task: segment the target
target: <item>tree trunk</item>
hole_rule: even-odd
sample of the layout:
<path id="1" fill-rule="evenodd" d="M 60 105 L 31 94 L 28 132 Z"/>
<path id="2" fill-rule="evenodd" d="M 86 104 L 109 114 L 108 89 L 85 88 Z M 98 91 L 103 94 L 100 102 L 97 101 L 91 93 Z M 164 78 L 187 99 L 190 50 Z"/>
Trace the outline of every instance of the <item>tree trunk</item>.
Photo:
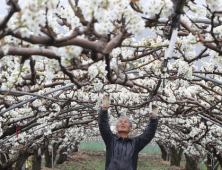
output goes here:
<path id="1" fill-rule="evenodd" d="M 161 158 L 165 161 L 169 161 L 169 155 L 167 153 L 166 147 L 160 143 L 159 142 L 157 143 L 161 150 Z"/>
<path id="2" fill-rule="evenodd" d="M 9 155 L 6 152 L 5 155 L 3 153 L 2 154 L 0 154 L 1 155 L 1 161 L 3 165 L 4 163 L 6 163 L 6 158 L 7 158 L 8 161 L 10 158 L 9 158 Z M 12 170 L 12 166 L 11 167 L 8 167 L 8 170 Z M 7 157 L 5 158 L 5 157 Z"/>
<path id="3" fill-rule="evenodd" d="M 185 153 L 186 161 L 186 170 L 196 170 L 198 166 L 199 160 L 199 158 L 197 157 L 190 156 L 186 154 Z"/>
<path id="4" fill-rule="evenodd" d="M 37 151 L 34 155 L 33 153 L 32 166 L 32 170 L 41 170 L 41 163 L 42 159 L 41 154 L 39 155 Z"/>
<path id="5" fill-rule="evenodd" d="M 213 169 L 211 165 L 212 163 L 211 162 L 211 158 L 209 154 L 207 157 L 207 162 L 206 160 L 205 164 L 207 168 L 207 170 L 212 170 Z"/>
<path id="6" fill-rule="evenodd" d="M 5 155 L 3 153 L 2 154 L 0 154 L 1 155 L 1 161 L 3 165 L 6 162 L 6 158 L 7 158 L 7 161 L 9 159 L 9 155 L 6 152 Z M 5 157 L 7 157 L 5 158 Z"/>
<path id="7" fill-rule="evenodd" d="M 215 168 L 214 169 L 214 170 L 218 170 L 218 169 L 220 165 L 218 160 L 217 159 L 214 163 Z M 220 169 L 221 169 L 221 168 L 220 167 Z"/>
<path id="8" fill-rule="evenodd" d="M 24 153 L 24 154 L 20 156 L 18 160 L 17 159 L 15 169 L 18 170 L 22 170 L 22 168 L 25 162 L 28 158 L 30 155 L 29 153 Z"/>
<path id="9" fill-rule="evenodd" d="M 221 168 L 220 169 L 222 170 L 222 153 L 221 152 L 217 154 L 218 150 L 214 147 L 213 148 L 213 152 L 218 161 Z"/>
<path id="10" fill-rule="evenodd" d="M 50 157 L 52 157 L 50 153 L 49 154 L 49 150 L 48 147 L 46 147 L 45 152 L 45 167 L 49 167 L 50 169 L 52 166 L 52 158 Z"/>
<path id="11" fill-rule="evenodd" d="M 74 148 L 74 152 L 78 152 L 78 146 L 80 142 L 76 142 Z"/>
<path id="12" fill-rule="evenodd" d="M 220 165 L 221 167 L 220 169 L 222 169 L 222 157 L 222 153 L 218 153 L 217 155 L 218 150 L 213 146 L 207 145 L 206 148 L 212 155 L 213 153 L 214 160 L 215 158 L 216 157 L 217 159 L 217 161 L 215 161 L 214 161 L 214 165 L 215 167 L 216 163 L 218 161 Z M 212 164 L 212 157 L 208 152 L 207 161 L 205 163 L 206 167 L 207 165 L 207 170 L 211 170 L 213 169 Z"/>
<path id="13" fill-rule="evenodd" d="M 45 153 L 45 167 L 53 168 L 52 167 L 52 152 L 49 152 L 48 146 L 47 148 L 46 146 Z M 56 155 L 56 153 L 58 149 L 59 145 L 57 144 L 53 144 L 53 161 L 55 161 Z"/>
<path id="14" fill-rule="evenodd" d="M 180 162 L 182 157 L 183 149 L 176 149 L 174 145 L 173 147 L 170 148 L 171 154 L 171 166 L 175 165 L 176 166 L 180 166 Z"/>
<path id="15" fill-rule="evenodd" d="M 59 157 L 57 161 L 57 164 L 61 164 L 67 160 L 67 154 L 63 154 L 63 152 L 67 152 L 67 147 L 62 148 L 59 152 Z"/>

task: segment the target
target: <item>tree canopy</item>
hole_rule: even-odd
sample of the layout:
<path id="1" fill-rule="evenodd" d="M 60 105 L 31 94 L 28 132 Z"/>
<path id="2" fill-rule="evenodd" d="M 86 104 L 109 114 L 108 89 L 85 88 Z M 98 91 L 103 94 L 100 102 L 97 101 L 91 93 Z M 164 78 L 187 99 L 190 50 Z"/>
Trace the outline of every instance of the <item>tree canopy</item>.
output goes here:
<path id="1" fill-rule="evenodd" d="M 68 0 L 6 0 L 9 9 L 6 15 L 0 17 L 0 37 L 1 41 L 0 52 L 0 149 L 1 153 L 12 153 L 13 157 L 0 165 L 1 169 L 5 169 L 18 160 L 20 155 L 24 152 L 32 154 L 44 145 L 48 147 L 49 142 L 57 143 L 62 148 L 77 143 L 86 137 L 99 135 L 98 122 L 98 113 L 103 95 L 109 94 L 112 100 L 109 110 L 109 119 L 111 127 L 115 126 L 115 122 L 120 115 L 128 115 L 133 121 L 133 130 L 142 130 L 146 128 L 150 116 L 149 103 L 153 101 L 159 106 L 159 124 L 154 141 L 178 148 L 182 148 L 187 155 L 194 155 L 206 159 L 206 151 L 214 153 L 222 166 L 222 117 L 221 108 L 222 90 L 220 84 L 194 76 L 196 74 L 222 82 L 222 14 L 222 1 L 216 0 L 212 1 L 208 0 L 202 5 L 197 5 L 194 0 L 187 0 L 184 9 L 185 14 L 181 14 L 177 29 L 178 33 L 173 55 L 169 57 L 165 73 L 163 74 L 163 65 L 164 57 L 169 46 L 172 29 L 171 20 L 177 1 L 163 0 Z M 145 30 L 156 34 L 156 36 L 137 38 L 142 35 Z M 202 60 L 202 66 L 198 67 L 196 63 Z"/>

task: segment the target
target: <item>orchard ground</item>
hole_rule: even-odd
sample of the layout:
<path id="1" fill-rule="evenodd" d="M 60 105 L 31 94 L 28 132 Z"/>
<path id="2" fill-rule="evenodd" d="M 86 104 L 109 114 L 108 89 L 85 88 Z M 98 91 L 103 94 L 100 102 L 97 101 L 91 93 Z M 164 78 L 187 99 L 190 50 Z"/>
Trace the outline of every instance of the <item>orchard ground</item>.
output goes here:
<path id="1" fill-rule="evenodd" d="M 59 165 L 55 165 L 54 170 L 104 170 L 105 164 L 105 146 L 103 142 L 99 142 L 96 141 L 92 142 L 81 142 L 78 153 L 73 153 L 69 155 L 68 154 L 68 159 L 64 163 Z M 181 162 L 180 167 L 172 166 L 170 166 L 170 162 L 168 161 L 163 161 L 161 158 L 161 152 L 159 147 L 157 146 L 152 145 L 148 145 L 140 152 L 138 162 L 138 170 L 184 170 L 186 164 L 184 155 Z M 51 168 L 43 167 L 42 170 L 49 170 L 53 168 Z M 203 163 L 203 170 L 207 170 L 206 166 Z M 31 168 L 31 161 L 30 163 L 30 170 Z"/>
<path id="2" fill-rule="evenodd" d="M 64 162 L 62 165 L 58 165 L 53 169 L 58 170 L 104 170 L 105 164 L 105 151 L 80 151 L 78 154 L 74 154 L 69 156 L 68 161 Z M 138 166 L 137 170 L 156 170 L 163 169 L 178 170 L 183 169 L 183 166 L 180 167 L 170 166 L 170 162 L 162 161 L 160 157 L 160 155 L 142 153 L 139 155 Z"/>
<path id="3" fill-rule="evenodd" d="M 54 169 L 55 170 L 104 170 L 105 164 L 105 151 L 80 151 L 79 153 L 75 153 L 71 155 L 68 156 L 68 161 L 67 161 L 60 165 L 56 165 Z M 161 159 L 159 154 L 140 153 L 139 155 L 138 166 L 137 170 L 184 170 L 185 168 L 185 161 L 181 161 L 181 163 L 180 167 L 172 166 L 170 166 L 170 162 L 166 161 L 164 161 Z M 45 170 L 49 170 L 52 168 L 46 168 L 46 167 L 42 169 Z M 207 170 L 207 169 L 204 165 L 203 170 Z"/>

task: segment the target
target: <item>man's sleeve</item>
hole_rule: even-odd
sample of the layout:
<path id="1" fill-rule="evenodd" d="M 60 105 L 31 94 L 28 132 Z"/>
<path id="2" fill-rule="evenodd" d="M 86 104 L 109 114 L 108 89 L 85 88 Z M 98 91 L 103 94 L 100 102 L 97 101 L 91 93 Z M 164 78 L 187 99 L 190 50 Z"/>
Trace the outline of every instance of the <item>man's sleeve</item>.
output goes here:
<path id="1" fill-rule="evenodd" d="M 108 112 L 109 111 L 100 109 L 99 116 L 99 129 L 102 137 L 106 145 L 108 145 L 111 140 L 111 139 L 113 135 L 113 134 L 110 129 L 110 127 L 108 121 Z"/>
<path id="2" fill-rule="evenodd" d="M 148 125 L 147 129 L 139 136 L 135 138 L 135 146 L 139 153 L 151 140 L 152 140 L 155 135 L 155 134 L 157 127 L 158 123 L 158 119 L 151 119 L 150 123 Z"/>

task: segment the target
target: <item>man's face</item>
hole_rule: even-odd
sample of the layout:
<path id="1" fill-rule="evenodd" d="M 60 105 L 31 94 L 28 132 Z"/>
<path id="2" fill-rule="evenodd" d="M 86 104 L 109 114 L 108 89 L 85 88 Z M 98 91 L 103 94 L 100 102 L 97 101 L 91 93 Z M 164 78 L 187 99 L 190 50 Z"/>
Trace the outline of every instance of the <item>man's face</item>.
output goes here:
<path id="1" fill-rule="evenodd" d="M 123 119 L 119 120 L 119 121 L 117 125 L 116 130 L 118 132 L 124 132 L 129 133 L 132 129 L 132 127 L 130 127 L 130 124 L 128 120 L 126 119 Z"/>

